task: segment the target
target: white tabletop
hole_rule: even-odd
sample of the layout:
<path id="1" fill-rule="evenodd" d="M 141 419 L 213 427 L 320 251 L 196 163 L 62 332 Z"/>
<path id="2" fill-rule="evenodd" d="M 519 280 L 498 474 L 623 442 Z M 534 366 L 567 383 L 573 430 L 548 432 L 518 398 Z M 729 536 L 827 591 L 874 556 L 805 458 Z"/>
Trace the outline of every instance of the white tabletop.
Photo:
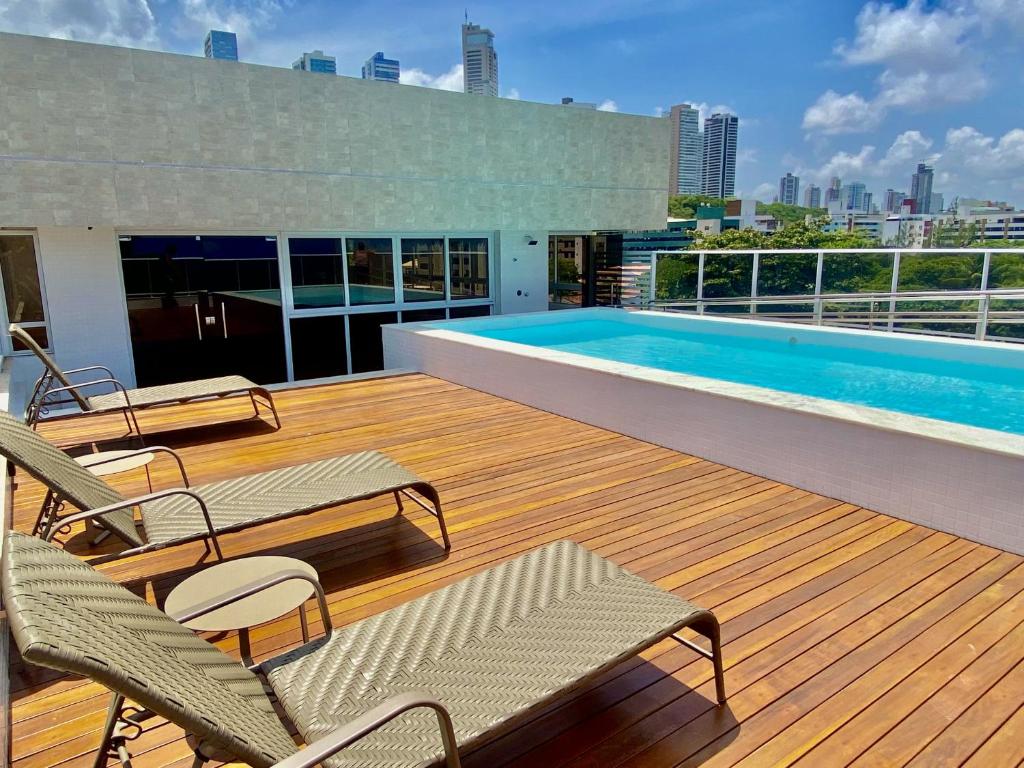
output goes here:
<path id="1" fill-rule="evenodd" d="M 213 565 L 189 577 L 175 587 L 165 600 L 164 611 L 172 617 L 185 615 L 196 607 L 232 590 L 255 581 L 266 579 L 282 571 L 300 570 L 317 579 L 317 573 L 313 567 L 303 561 L 283 556 L 258 556 L 242 558 Z M 191 629 L 205 631 L 222 631 L 246 628 L 274 620 L 303 604 L 314 592 L 313 584 L 305 580 L 293 579 L 263 590 L 184 624 Z"/>

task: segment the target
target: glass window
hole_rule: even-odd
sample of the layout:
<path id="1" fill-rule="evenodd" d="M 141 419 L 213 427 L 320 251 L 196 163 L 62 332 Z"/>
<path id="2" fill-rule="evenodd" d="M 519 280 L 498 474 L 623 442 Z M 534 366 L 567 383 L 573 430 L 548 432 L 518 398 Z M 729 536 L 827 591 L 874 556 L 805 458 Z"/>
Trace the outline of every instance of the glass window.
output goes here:
<path id="1" fill-rule="evenodd" d="M 403 291 L 404 302 L 444 300 L 444 243 L 442 238 L 411 238 L 401 240 Z"/>
<path id="2" fill-rule="evenodd" d="M 491 307 L 488 305 L 478 305 L 472 306 L 452 307 L 449 311 L 450 319 L 457 319 L 484 316 L 489 316 L 491 313 Z"/>
<path id="3" fill-rule="evenodd" d="M 292 318 L 290 322 L 293 371 L 295 381 L 347 374 L 347 365 L 344 316 L 339 315 L 333 316 Z"/>
<path id="4" fill-rule="evenodd" d="M 0 273 L 3 281 L 4 295 L 9 321 L 15 323 L 45 323 L 45 315 L 36 257 L 34 240 L 31 235 L 1 235 L 0 240 Z M 49 346 L 47 329 L 41 325 L 24 329 L 45 346 Z M 15 342 L 14 349 L 25 349 L 21 344 Z"/>
<path id="5" fill-rule="evenodd" d="M 353 305 L 366 304 L 395 303 L 394 276 L 392 242 L 391 238 L 346 238 L 349 291 L 350 300 Z"/>
<path id="6" fill-rule="evenodd" d="M 484 298 L 489 297 L 488 243 L 487 238 L 449 238 L 449 245 L 451 299 Z"/>
<path id="7" fill-rule="evenodd" d="M 345 302 L 340 238 L 289 238 L 288 242 L 292 282 L 293 305 L 298 309 L 338 306 L 343 306 Z"/>
<path id="8" fill-rule="evenodd" d="M 397 323 L 397 312 L 367 314 L 359 313 L 349 315 L 349 327 L 351 350 L 352 373 L 359 373 L 380 370 L 384 367 L 381 325 Z"/>
<path id="9" fill-rule="evenodd" d="M 417 310 L 413 311 L 405 310 L 401 313 L 401 323 L 407 323 L 425 322 L 437 320 L 444 320 L 446 317 L 446 311 L 443 307 L 436 309 Z"/>
<path id="10" fill-rule="evenodd" d="M 33 237 L 28 235 L 0 236 L 0 260 L 8 318 L 12 322 L 42 322 L 45 318 Z"/>

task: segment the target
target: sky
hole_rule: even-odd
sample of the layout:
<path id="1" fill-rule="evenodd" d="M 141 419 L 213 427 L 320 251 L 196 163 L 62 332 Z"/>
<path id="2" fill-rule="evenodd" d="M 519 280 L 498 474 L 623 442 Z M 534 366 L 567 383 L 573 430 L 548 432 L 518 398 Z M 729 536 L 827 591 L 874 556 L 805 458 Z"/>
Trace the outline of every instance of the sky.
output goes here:
<path id="1" fill-rule="evenodd" d="M 934 190 L 945 195 L 1007 200 L 1024 208 L 1024 0 L 955 0 L 866 3 L 861 0 L 595 0 L 477 2 L 293 0 L 0 0 L 0 30 L 200 55 L 207 28 L 235 30 L 243 61 L 286 67 L 303 52 L 319 49 L 337 57 L 339 74 L 359 77 L 361 63 L 378 49 L 401 61 L 404 83 L 461 91 L 460 25 L 467 10 L 472 21 L 494 30 L 502 97 L 556 104 L 564 95 L 599 104 L 602 110 L 658 116 L 674 104 L 688 102 L 706 111 L 730 111 L 739 116 L 737 195 L 771 200 L 785 171 L 799 174 L 802 184 L 826 184 L 831 176 L 864 182 L 880 203 L 887 187 L 907 191 L 917 161 L 935 165 Z"/>

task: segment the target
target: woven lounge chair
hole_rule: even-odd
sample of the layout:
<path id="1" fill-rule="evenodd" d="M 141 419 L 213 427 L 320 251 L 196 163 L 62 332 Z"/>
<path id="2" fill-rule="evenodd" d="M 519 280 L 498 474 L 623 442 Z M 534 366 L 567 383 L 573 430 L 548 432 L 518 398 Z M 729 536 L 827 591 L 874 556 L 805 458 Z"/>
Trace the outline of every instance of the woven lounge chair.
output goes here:
<path id="1" fill-rule="evenodd" d="M 142 436 L 135 411 L 150 408 L 182 404 L 199 400 L 220 399 L 236 396 L 249 396 L 255 416 L 259 416 L 261 406 L 270 411 L 279 430 L 281 423 L 270 391 L 240 376 L 228 376 L 134 389 L 128 389 L 116 379 L 108 368 L 98 365 L 68 370 L 61 369 L 53 358 L 23 329 L 14 323 L 9 326 L 10 334 L 34 353 L 44 366 L 43 374 L 36 382 L 26 407 L 25 420 L 32 427 L 47 416 L 51 408 L 58 405 L 77 405 L 84 413 L 103 413 L 122 412 L 131 434 Z M 99 372 L 103 377 L 75 384 L 69 376 L 86 372 Z M 98 388 L 107 388 L 113 391 L 89 395 L 87 391 L 96 392 Z"/>
<path id="2" fill-rule="evenodd" d="M 128 745 L 154 713 L 185 729 L 198 767 L 210 759 L 242 761 L 256 767 L 297 768 L 382 768 L 420 765 L 443 757 L 448 768 L 459 767 L 459 754 L 519 725 L 524 715 L 670 636 L 713 661 L 718 702 L 725 702 L 718 623 L 713 614 L 651 584 L 574 543 L 561 540 L 346 628 L 332 630 L 324 599 L 320 601 L 326 635 L 249 670 L 181 625 L 75 557 L 24 534 L 8 533 L 2 567 L 2 594 L 14 639 L 26 661 L 93 679 L 114 693 L 97 761 L 105 765 L 108 755 L 128 764 Z M 263 690 L 264 680 L 307 745 L 298 750 Z M 196 614 L 208 612 L 268 586 L 254 583 L 204 605 Z M 686 626 L 710 639 L 710 651 L 677 634 Z M 126 709 L 126 698 L 139 706 Z"/>
<path id="3" fill-rule="evenodd" d="M 200 539 L 222 556 L 217 535 L 380 495 L 393 494 L 401 512 L 403 495 L 436 516 L 446 550 L 451 548 L 439 498 L 434 487 L 388 457 L 376 451 L 365 451 L 233 479 L 189 487 L 181 458 L 172 449 L 163 447 L 140 449 L 167 453 L 177 460 L 185 487 L 163 490 L 128 499 L 13 416 L 0 411 L 0 454 L 48 488 L 33 533 L 49 541 L 76 521 L 94 521 L 128 545 L 128 549 L 99 558 L 100 562 Z M 134 508 L 141 510 L 141 533 L 136 524 Z M 81 511 L 64 515 L 67 502 Z"/>

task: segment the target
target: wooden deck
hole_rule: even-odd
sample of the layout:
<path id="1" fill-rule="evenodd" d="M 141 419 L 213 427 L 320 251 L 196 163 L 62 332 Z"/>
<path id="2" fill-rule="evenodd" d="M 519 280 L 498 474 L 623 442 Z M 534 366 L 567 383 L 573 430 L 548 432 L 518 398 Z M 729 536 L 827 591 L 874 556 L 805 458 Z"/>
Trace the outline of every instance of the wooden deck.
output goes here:
<path id="1" fill-rule="evenodd" d="M 358 620 L 552 540 L 571 538 L 670 590 L 716 612 L 722 622 L 729 706 L 715 708 L 710 664 L 670 640 L 606 674 L 590 688 L 558 701 L 509 735 L 466 757 L 465 766 L 760 766 L 1019 765 L 1024 758 L 1024 572 L 1023 558 L 429 377 L 412 375 L 278 393 L 283 428 L 279 433 L 256 421 L 162 434 L 158 441 L 181 449 L 194 482 L 202 482 L 362 449 L 382 449 L 439 486 L 454 546 L 446 558 L 433 519 L 419 510 L 397 518 L 389 497 L 260 527 L 224 538 L 226 557 L 272 551 L 308 559 L 322 573 L 335 626 Z M 100 686 L 23 665 L 16 657 L 12 662 L 13 762 L 19 768 L 91 765 L 108 698 Z M 173 585 L 202 564 L 203 546 L 196 543 L 104 566 L 109 574 L 159 603 Z M 190 753 L 179 729 L 165 722 L 131 743 L 136 768 L 190 765 Z M 295 615 L 253 631 L 255 656 L 273 655 L 299 641 Z M 238 401 L 147 413 L 142 425 L 202 423 L 204 411 L 232 412 L 244 419 L 246 407 Z M 62 442 L 94 434 L 102 424 L 118 434 L 124 422 L 92 417 L 49 426 L 43 433 Z M 21 474 L 16 494 L 15 528 L 28 529 L 37 510 L 40 488 Z M 158 460 L 152 473 L 157 487 L 173 482 L 174 470 Z M 117 479 L 126 490 L 143 491 L 145 478 Z M 81 534 L 70 537 L 68 547 L 85 555 Z M 236 653 L 235 636 L 210 638 Z"/>

